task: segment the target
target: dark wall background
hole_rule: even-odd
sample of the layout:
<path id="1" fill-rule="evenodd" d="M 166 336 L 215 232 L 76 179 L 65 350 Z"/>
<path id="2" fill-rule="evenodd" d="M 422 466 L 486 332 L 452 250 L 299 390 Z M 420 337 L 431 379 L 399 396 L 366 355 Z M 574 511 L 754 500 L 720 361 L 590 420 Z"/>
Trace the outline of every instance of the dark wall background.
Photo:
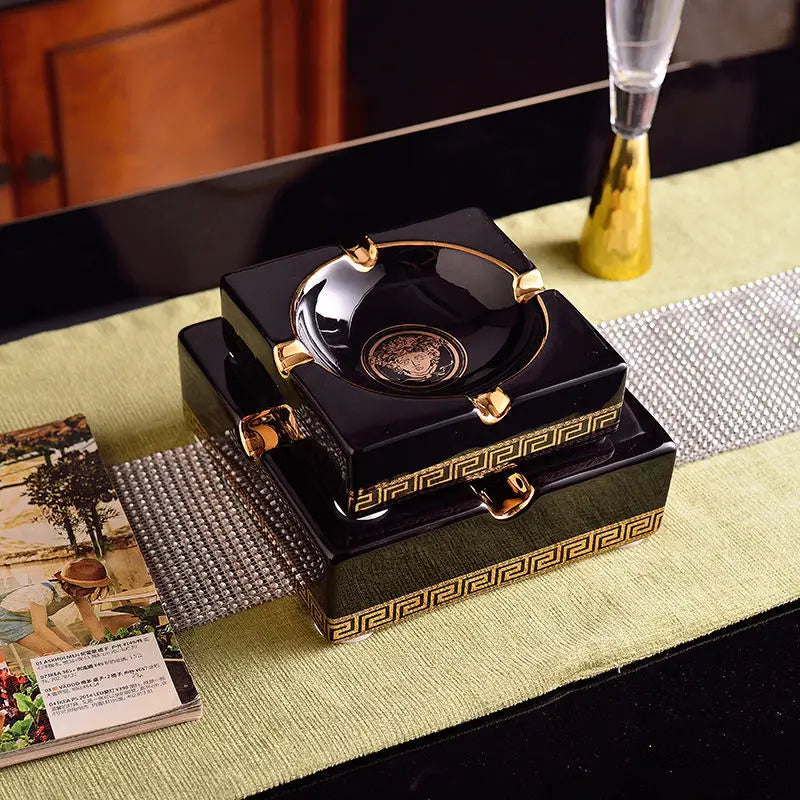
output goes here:
<path id="1" fill-rule="evenodd" d="M 489 0 L 348 0 L 347 85 L 349 138 L 376 133 L 605 79 L 608 74 L 603 0 L 572 0 L 556 2 Z M 714 64 L 727 59 L 788 47 L 797 38 L 798 0 L 686 0 L 673 60 Z M 737 87 L 745 112 L 757 102 L 751 87 Z"/>
<path id="2" fill-rule="evenodd" d="M 385 2 L 370 0 L 349 0 L 348 11 L 349 134 L 353 136 L 379 132 L 605 78 L 607 67 L 603 3 L 599 0 L 560 3 L 561 8 L 552 8 L 550 3 L 473 0 L 409 0 Z"/>

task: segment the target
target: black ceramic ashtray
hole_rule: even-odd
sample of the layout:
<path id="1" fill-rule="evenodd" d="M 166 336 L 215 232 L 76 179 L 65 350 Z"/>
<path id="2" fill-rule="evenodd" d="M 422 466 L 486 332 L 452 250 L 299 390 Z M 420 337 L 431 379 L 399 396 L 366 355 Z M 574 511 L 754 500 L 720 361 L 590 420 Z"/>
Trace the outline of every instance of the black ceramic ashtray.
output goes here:
<path id="1" fill-rule="evenodd" d="M 345 381 L 368 391 L 408 398 L 455 397 L 468 400 L 479 410 L 479 399 L 535 360 L 548 335 L 548 317 L 543 303 L 535 298 L 544 289 L 537 269 L 520 274 L 496 259 L 460 245 L 421 241 L 400 241 L 377 244 L 368 239 L 364 244 L 342 254 L 318 268 L 299 285 L 289 311 L 295 339 L 276 345 L 275 356 L 285 377 L 299 359 L 316 364 Z M 297 354 L 287 363 L 286 351 Z"/>
<path id="2" fill-rule="evenodd" d="M 242 443 L 253 457 L 278 446 L 306 439 L 312 465 L 345 514 L 369 514 L 403 498 L 507 469 L 555 448 L 604 435 L 618 425 L 627 368 L 617 353 L 560 293 L 544 288 L 540 273 L 483 212 L 471 209 L 404 228 L 365 236 L 362 242 L 307 251 L 226 275 L 221 286 L 225 338 L 231 355 L 243 362 L 253 358 L 263 371 L 265 384 L 278 388 L 280 403 L 267 399 L 241 424 Z"/>

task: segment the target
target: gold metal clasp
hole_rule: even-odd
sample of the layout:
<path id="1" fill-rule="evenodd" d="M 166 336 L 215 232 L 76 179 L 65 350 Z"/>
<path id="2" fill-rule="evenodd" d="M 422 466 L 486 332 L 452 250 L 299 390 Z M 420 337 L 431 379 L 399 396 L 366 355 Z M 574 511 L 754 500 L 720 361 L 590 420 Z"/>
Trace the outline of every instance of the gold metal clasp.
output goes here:
<path id="1" fill-rule="evenodd" d="M 516 303 L 524 303 L 531 299 L 541 292 L 545 289 L 542 275 L 535 266 L 532 269 L 526 272 L 516 275 L 513 280 L 513 290 Z"/>
<path id="2" fill-rule="evenodd" d="M 518 514 L 528 507 L 534 498 L 535 490 L 525 476 L 518 472 L 509 474 L 505 481 L 496 485 L 493 483 L 491 488 L 473 488 L 486 506 L 489 513 L 495 520 L 506 520 Z"/>
<path id="3" fill-rule="evenodd" d="M 312 355 L 298 339 L 288 341 L 276 344 L 273 349 L 273 356 L 276 367 L 280 375 L 285 378 L 289 376 L 290 371 L 296 367 L 314 360 Z"/>
<path id="4" fill-rule="evenodd" d="M 481 421 L 485 424 L 494 424 L 504 418 L 510 409 L 511 405 L 511 399 L 499 386 L 492 391 L 482 394 L 470 399 L 474 406 Z"/>
<path id="5" fill-rule="evenodd" d="M 350 248 L 345 248 L 346 253 L 356 269 L 362 272 L 367 272 L 373 268 L 377 263 L 378 259 L 378 247 L 369 237 L 365 237 L 362 241 Z"/>
<path id="6" fill-rule="evenodd" d="M 238 427 L 239 436 L 244 451 L 250 458 L 257 459 L 266 452 L 302 438 L 294 412 L 290 406 L 283 404 L 242 418 Z"/>

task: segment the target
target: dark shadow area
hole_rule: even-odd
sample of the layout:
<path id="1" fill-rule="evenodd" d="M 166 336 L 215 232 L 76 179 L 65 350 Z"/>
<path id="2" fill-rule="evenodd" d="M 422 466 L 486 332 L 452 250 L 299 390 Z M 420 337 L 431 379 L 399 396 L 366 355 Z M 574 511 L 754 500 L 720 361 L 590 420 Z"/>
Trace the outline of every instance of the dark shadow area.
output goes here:
<path id="1" fill-rule="evenodd" d="M 335 798 L 379 796 L 385 800 L 421 797 L 595 797 L 601 798 L 748 797 L 793 797 L 795 760 L 792 744 L 800 733 L 797 692 L 800 675 L 800 605 L 797 601 L 657 656 L 564 688 L 512 708 L 331 769 L 263 794 L 259 798 Z"/>

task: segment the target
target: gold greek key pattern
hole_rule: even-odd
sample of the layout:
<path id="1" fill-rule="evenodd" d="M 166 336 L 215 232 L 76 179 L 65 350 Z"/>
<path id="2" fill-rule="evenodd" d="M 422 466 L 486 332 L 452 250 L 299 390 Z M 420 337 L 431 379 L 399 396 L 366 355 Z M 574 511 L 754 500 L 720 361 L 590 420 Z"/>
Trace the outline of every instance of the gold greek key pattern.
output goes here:
<path id="1" fill-rule="evenodd" d="M 185 400 L 183 402 L 183 407 L 184 417 L 192 432 L 196 436 L 198 440 L 202 441 L 208 438 L 208 433 L 195 414 L 193 410 Z"/>
<path id="2" fill-rule="evenodd" d="M 616 424 L 619 418 L 621 403 L 586 415 L 569 419 L 559 423 L 510 438 L 485 448 L 468 451 L 448 460 L 412 473 L 406 474 L 357 491 L 354 501 L 354 512 L 359 513 L 382 506 L 391 501 L 449 483 L 473 480 L 516 465 L 533 454 L 562 445 Z"/>
<path id="3" fill-rule="evenodd" d="M 417 591 L 345 617 L 332 619 L 326 616 L 308 588 L 301 589 L 300 594 L 319 630 L 333 643 L 358 637 L 437 607 L 488 589 L 494 588 L 643 538 L 655 532 L 660 525 L 664 511 L 663 507 L 576 536 L 541 549 Z"/>

